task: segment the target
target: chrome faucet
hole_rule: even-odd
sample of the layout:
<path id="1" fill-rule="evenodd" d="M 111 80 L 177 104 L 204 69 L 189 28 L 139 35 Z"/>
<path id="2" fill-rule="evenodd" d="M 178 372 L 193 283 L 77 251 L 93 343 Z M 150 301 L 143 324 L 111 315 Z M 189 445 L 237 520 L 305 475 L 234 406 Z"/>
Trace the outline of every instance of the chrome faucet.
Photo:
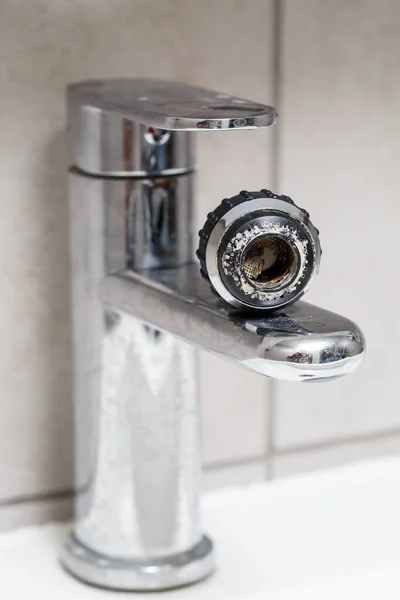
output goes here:
<path id="1" fill-rule="evenodd" d="M 71 250 L 75 429 L 76 494 L 74 531 L 64 546 L 61 559 L 66 569 L 80 579 L 97 586 L 122 590 L 158 590 L 180 586 L 205 578 L 214 568 L 213 543 L 202 534 L 199 516 L 199 488 L 201 471 L 196 356 L 196 346 L 273 379 L 304 382 L 334 379 L 354 370 L 364 358 L 364 337 L 355 324 L 343 317 L 300 301 L 270 312 L 245 309 L 233 300 L 230 304 L 217 296 L 199 274 L 199 265 L 194 261 L 193 212 L 194 151 L 195 131 L 249 129 L 273 125 L 277 115 L 273 108 L 231 96 L 177 83 L 136 79 L 82 82 L 68 88 L 68 129 L 70 168 Z M 295 272 L 291 248 L 283 246 L 283 264 L 290 257 L 285 273 Z"/>

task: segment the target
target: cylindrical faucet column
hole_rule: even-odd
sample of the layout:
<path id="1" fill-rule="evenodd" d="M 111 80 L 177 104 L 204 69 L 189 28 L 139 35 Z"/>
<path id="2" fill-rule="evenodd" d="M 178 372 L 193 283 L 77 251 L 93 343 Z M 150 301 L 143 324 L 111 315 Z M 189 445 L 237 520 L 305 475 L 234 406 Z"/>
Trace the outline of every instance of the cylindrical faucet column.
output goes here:
<path id="1" fill-rule="evenodd" d="M 203 577 L 213 569 L 211 541 L 201 535 L 199 504 L 201 468 L 196 350 L 174 337 L 132 318 L 115 307 L 105 308 L 98 298 L 98 284 L 106 274 L 133 268 L 145 272 L 145 268 L 177 268 L 190 260 L 192 249 L 192 173 L 160 178 L 98 178 L 73 171 L 70 177 L 72 301 L 74 368 L 76 494 L 74 532 L 63 553 L 62 560 L 67 569 L 89 583 L 117 589 L 150 590 L 180 586 Z"/>

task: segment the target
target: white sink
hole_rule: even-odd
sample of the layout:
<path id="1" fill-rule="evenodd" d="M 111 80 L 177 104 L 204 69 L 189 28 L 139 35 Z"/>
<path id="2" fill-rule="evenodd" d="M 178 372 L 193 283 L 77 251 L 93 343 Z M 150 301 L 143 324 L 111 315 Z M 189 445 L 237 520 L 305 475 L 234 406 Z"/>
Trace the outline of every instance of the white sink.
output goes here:
<path id="1" fill-rule="evenodd" d="M 359 600 L 400 600 L 400 458 L 392 458 L 351 466 L 324 473 L 311 474 L 290 479 L 209 493 L 204 498 L 204 528 L 216 541 L 218 570 L 209 580 L 188 588 L 162 593 L 159 600 Z M 0 597 L 9 600 L 26 597 L 57 600 L 118 599 L 125 597 L 147 600 L 154 594 L 137 594 L 115 593 L 94 589 L 76 581 L 62 571 L 57 562 L 57 554 L 67 526 L 50 525 L 42 527 L 26 529 L 0 536 Z"/>

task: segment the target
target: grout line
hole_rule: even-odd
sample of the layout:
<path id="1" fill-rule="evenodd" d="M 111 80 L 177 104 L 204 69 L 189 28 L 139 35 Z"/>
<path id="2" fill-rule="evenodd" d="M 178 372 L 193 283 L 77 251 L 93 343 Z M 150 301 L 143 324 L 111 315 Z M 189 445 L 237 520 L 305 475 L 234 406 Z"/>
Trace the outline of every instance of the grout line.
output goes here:
<path id="1" fill-rule="evenodd" d="M 17 505 L 33 503 L 39 502 L 43 502 L 49 500 L 61 500 L 73 497 L 74 493 L 74 489 L 61 489 L 61 490 L 39 493 L 37 494 L 16 496 L 2 499 L 0 499 L 0 508 L 12 506 Z"/>
<path id="2" fill-rule="evenodd" d="M 281 59 L 282 51 L 282 35 L 283 19 L 282 0 L 274 0 L 273 7 L 273 51 L 272 83 L 273 89 L 272 93 L 273 97 L 273 104 L 279 113 L 282 97 L 281 81 L 282 79 L 282 63 Z M 273 188 L 276 194 L 280 183 L 280 155 L 281 143 L 279 123 L 279 114 L 277 124 L 272 129 L 273 143 L 272 166 L 272 182 Z"/>
<path id="3" fill-rule="evenodd" d="M 274 450 L 271 456 L 283 456 L 298 453 L 305 453 L 311 451 L 320 450 L 338 447 L 345 444 L 364 444 L 362 443 L 384 440 L 388 438 L 400 438 L 400 428 L 393 428 L 363 436 L 351 437 L 343 437 L 339 439 L 319 442 L 303 445 L 295 445 L 285 448 Z M 61 500 L 72 498 L 76 492 L 71 488 L 67 488 L 58 490 L 29 495 L 23 495 L 0 499 L 0 508 L 17 505 L 41 502 L 49 500 Z M 267 466 L 268 478 L 273 474 L 270 471 L 272 466 L 264 454 L 235 460 L 222 461 L 203 466 L 205 471 L 214 471 L 219 469 L 249 466 L 255 463 L 266 462 Z"/>
<path id="4" fill-rule="evenodd" d="M 273 38 L 272 42 L 273 46 L 273 71 L 272 75 L 273 83 L 273 104 L 279 111 L 281 96 L 281 48 L 282 18 L 282 11 L 281 0 L 274 0 L 273 5 Z M 270 460 L 274 452 L 276 421 L 276 402 L 277 382 L 271 380 L 269 383 L 267 407 L 266 442 L 267 461 L 266 470 L 266 480 L 270 479 L 272 475 L 272 467 L 270 464 Z M 280 135 L 279 126 L 276 124 L 272 129 L 272 156 L 271 179 L 273 189 L 277 190 L 279 186 L 279 174 L 280 166 L 279 162 L 280 154 Z"/>
<path id="5" fill-rule="evenodd" d="M 280 456 L 297 453 L 303 453 L 318 450 L 328 449 L 347 444 L 362 444 L 366 442 L 371 442 L 383 440 L 390 438 L 400 437 L 400 429 L 396 428 L 393 428 L 374 433 L 352 437 L 343 437 L 332 440 L 323 441 L 301 445 L 299 444 L 286 447 L 281 449 L 277 448 L 273 448 L 272 456 Z"/>
<path id="6" fill-rule="evenodd" d="M 220 469 L 231 468 L 252 465 L 255 463 L 265 462 L 267 457 L 263 454 L 260 455 L 249 457 L 240 458 L 233 460 L 222 461 L 204 465 L 204 471 L 212 471 Z"/>
<path id="7" fill-rule="evenodd" d="M 50 500 L 62 500 L 72 498 L 75 494 L 75 490 L 71 488 L 67 488 L 58 490 L 29 495 L 14 496 L 6 498 L 0 499 L 0 509 L 5 507 L 42 502 Z M 203 465 L 203 471 L 212 471 L 227 468 L 232 468 L 251 465 L 255 463 L 265 462 L 266 458 L 265 455 L 258 455 L 254 456 L 233 460 L 222 461 L 207 465 Z"/>
<path id="8" fill-rule="evenodd" d="M 70 498 L 72 499 L 75 494 L 74 489 L 70 488 L 69 488 L 29 495 L 14 496 L 6 498 L 0 499 L 0 508 L 33 503 L 37 503 L 52 500 L 62 500 Z M 203 471 L 212 471 L 220 469 L 240 467 L 253 465 L 255 463 L 265 462 L 266 458 L 265 455 L 258 455 L 234 460 L 222 461 L 207 465 L 203 465 Z"/>

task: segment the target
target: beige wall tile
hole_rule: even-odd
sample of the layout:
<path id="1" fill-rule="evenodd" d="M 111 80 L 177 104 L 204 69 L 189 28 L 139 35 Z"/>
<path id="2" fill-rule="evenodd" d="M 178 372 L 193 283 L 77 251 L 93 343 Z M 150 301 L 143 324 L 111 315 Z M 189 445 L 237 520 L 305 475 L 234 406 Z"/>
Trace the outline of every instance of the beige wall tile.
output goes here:
<path id="1" fill-rule="evenodd" d="M 320 229 L 323 251 L 321 272 L 307 299 L 353 318 L 365 331 L 368 345 L 365 363 L 356 374 L 336 383 L 310 386 L 279 385 L 275 401 L 274 444 L 278 449 L 325 440 L 361 435 L 400 426 L 399 384 L 400 380 L 397 345 L 400 334 L 398 311 L 399 280 L 397 259 L 400 218 L 399 188 L 400 124 L 399 117 L 400 93 L 398 57 L 400 53 L 400 3 L 389 0 L 330 0 L 324 3 L 317 0 L 287 1 L 283 3 L 280 109 L 280 189 L 308 208 L 315 223 Z"/>
<path id="2" fill-rule="evenodd" d="M 270 461 L 270 475 L 274 478 L 286 476 L 309 471 L 330 469 L 330 468 L 354 462 L 358 462 L 388 456 L 400 454 L 400 434 L 385 435 L 362 438 L 352 441 L 351 440 L 327 446 L 317 446 L 310 448 L 296 449 L 292 452 L 287 452 L 273 455 Z"/>
<path id="3" fill-rule="evenodd" d="M 72 467 L 69 338 L 67 233 L 68 222 L 65 189 L 66 158 L 64 148 L 64 88 L 66 83 L 86 78 L 146 75 L 180 79 L 239 93 L 263 101 L 272 101 L 271 51 L 272 37 L 272 1 L 250 0 L 246 3 L 233 0 L 190 2 L 182 0 L 123 0 L 88 2 L 84 0 L 35 0 L 3 3 L 0 25 L 0 52 L 3 58 L 0 73 L 0 164 L 2 187 L 2 216 L 0 222 L 0 272 L 2 276 L 0 311 L 0 498 L 41 492 L 72 485 Z M 267 186 L 270 173 L 271 137 L 267 132 L 206 135 L 200 141 L 199 220 L 226 195 L 237 193 L 241 188 Z M 223 371 L 230 381 L 231 406 L 236 409 L 225 416 L 225 401 L 214 382 L 218 368 L 202 361 L 202 386 L 206 421 L 210 422 L 213 413 L 218 416 L 221 438 L 226 434 L 228 442 L 225 446 L 210 433 L 205 454 L 211 463 L 214 459 L 245 456 L 264 445 L 261 424 L 265 416 L 263 403 L 257 399 L 266 395 L 267 385 L 241 371 L 226 367 Z M 236 436 L 240 422 L 251 413 L 260 424 L 254 445 L 245 437 Z M 243 397 L 243 389 L 257 398 L 254 403 Z"/>
<path id="4" fill-rule="evenodd" d="M 227 361 L 202 353 L 201 358 L 202 375 L 200 379 L 201 384 L 203 444 L 203 457 L 206 467 L 215 464 L 265 456 L 267 452 L 267 427 L 268 409 L 265 382 L 263 378 L 245 370 L 239 370 Z"/>

